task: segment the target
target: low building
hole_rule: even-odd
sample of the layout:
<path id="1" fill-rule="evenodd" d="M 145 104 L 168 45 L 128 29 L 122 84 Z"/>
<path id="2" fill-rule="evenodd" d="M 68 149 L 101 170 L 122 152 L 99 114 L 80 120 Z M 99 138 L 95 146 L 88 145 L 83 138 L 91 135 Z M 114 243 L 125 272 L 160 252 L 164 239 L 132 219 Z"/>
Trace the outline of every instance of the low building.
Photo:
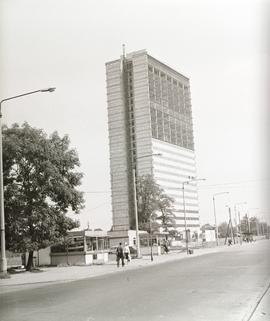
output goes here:
<path id="1" fill-rule="evenodd" d="M 72 265 L 89 265 L 94 263 L 99 264 L 105 263 L 108 261 L 109 239 L 106 231 L 98 230 L 85 230 L 81 231 L 75 231 L 69 232 L 65 240 L 60 244 L 55 245 L 51 247 L 51 265 L 59 265 L 63 264 Z"/>
<path id="2" fill-rule="evenodd" d="M 202 233 L 202 242 L 215 242 L 216 240 L 216 238 L 215 227 L 210 225 L 211 224 L 206 224 L 201 227 Z"/>

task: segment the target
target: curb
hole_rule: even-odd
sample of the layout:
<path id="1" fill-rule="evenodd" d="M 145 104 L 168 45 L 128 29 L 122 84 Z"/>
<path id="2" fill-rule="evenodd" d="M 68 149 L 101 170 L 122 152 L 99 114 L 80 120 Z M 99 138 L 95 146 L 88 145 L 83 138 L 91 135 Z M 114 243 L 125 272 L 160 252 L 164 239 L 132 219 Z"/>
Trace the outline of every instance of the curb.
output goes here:
<path id="1" fill-rule="evenodd" d="M 96 274 L 88 275 L 84 275 L 80 277 L 75 277 L 69 276 L 64 279 L 52 279 L 28 282 L 21 283 L 7 284 L 0 284 L 0 295 L 18 290 L 25 290 L 36 287 L 40 287 L 52 284 L 73 282 L 85 279 L 98 277 L 115 273 L 127 272 L 129 270 L 133 270 L 152 267 L 158 265 L 185 259 L 190 259 L 193 257 L 205 255 L 216 252 L 215 250 L 210 252 L 206 251 L 202 251 L 193 255 L 183 255 L 183 252 L 174 252 L 170 254 L 163 260 L 154 260 L 154 262 L 150 262 L 150 256 L 149 259 L 144 259 L 135 263 L 134 265 L 130 265 L 128 269 L 117 269 L 116 267 L 108 270 L 100 271 Z M 111 266 L 113 267 L 114 265 L 108 264 L 107 266 Z M 220 248 L 219 251 L 223 249 Z"/>
<path id="2" fill-rule="evenodd" d="M 270 288 L 270 277 L 267 281 L 267 284 L 259 294 L 255 295 L 255 297 L 252 301 L 255 303 L 251 303 L 248 309 L 248 310 L 244 316 L 241 320 L 242 321 L 250 321 L 252 318 L 262 300 Z"/>
<path id="3" fill-rule="evenodd" d="M 135 262 L 135 265 L 130 265 L 127 270 L 110 269 L 108 270 L 100 271 L 91 275 L 85 275 L 78 277 L 72 277 L 72 275 L 68 275 L 67 278 L 61 279 L 52 279 L 31 281 L 27 283 L 1 284 L 0 287 L 0 295 L 17 290 L 25 290 L 36 287 L 40 287 L 51 284 L 64 283 L 72 282 L 89 278 L 93 278 L 111 274 L 115 273 L 124 272 L 129 270 L 133 270 L 152 267 L 156 265 L 163 264 L 180 260 L 186 260 L 205 255 L 210 254 L 226 251 L 232 249 L 225 246 L 220 246 L 218 247 L 197 249 L 194 254 L 190 255 L 185 254 L 183 251 L 173 251 L 160 260 L 157 259 L 152 262 L 146 258 L 141 261 Z M 237 247 L 231 248 L 236 250 L 239 248 Z M 113 264 L 109 264 L 106 266 L 113 266 Z"/>

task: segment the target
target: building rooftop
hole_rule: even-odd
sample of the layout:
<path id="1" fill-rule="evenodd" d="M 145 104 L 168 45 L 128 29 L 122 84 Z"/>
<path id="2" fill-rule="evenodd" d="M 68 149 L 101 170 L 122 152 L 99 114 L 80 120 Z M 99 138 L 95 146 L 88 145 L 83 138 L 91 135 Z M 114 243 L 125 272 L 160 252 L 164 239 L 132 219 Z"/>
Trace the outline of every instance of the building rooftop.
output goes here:
<path id="1" fill-rule="evenodd" d="M 145 49 L 141 49 L 143 50 L 134 51 L 126 54 L 126 58 L 129 59 L 130 59 L 137 56 L 145 54 L 146 55 L 151 59 L 149 60 L 151 60 L 167 69 L 171 70 L 169 71 L 171 72 L 177 76 L 183 78 L 188 81 L 189 81 L 189 78 L 185 76 L 171 67 L 157 59 L 150 55 L 149 55 Z M 117 60 L 113 60 L 106 63 L 106 65 L 119 61 L 120 59 L 115 59 Z M 123 55 L 121 55 L 121 59 L 123 57 Z"/>

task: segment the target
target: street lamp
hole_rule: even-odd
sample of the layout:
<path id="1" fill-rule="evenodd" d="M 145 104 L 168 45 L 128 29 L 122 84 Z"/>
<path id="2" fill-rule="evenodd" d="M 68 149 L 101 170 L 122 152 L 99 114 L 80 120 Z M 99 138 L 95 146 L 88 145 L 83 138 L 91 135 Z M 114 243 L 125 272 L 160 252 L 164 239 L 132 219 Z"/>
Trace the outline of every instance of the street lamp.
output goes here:
<path id="1" fill-rule="evenodd" d="M 41 89 L 14 96 L 6 98 L 0 101 L 0 218 L 1 240 L 1 255 L 0 270 L 0 274 L 5 277 L 7 273 L 7 261 L 6 257 L 5 238 L 5 226 L 4 205 L 4 199 L 3 178 L 3 167 L 2 146 L 2 104 L 3 102 L 18 98 L 29 95 L 41 92 L 51 92 L 55 91 L 56 87 L 51 87 L 49 88 Z"/>
<path id="2" fill-rule="evenodd" d="M 136 181 L 136 173 L 135 164 L 132 169 L 133 187 L 134 193 L 133 191 L 134 203 L 134 207 L 136 234 L 136 242 L 137 254 L 137 258 L 141 258 L 140 243 L 139 235 L 138 218 L 137 200 Z M 139 159 L 154 156 L 160 156 L 163 154 L 159 153 L 154 153 L 152 154 L 140 156 L 135 158 L 135 162 L 136 161 Z"/>
<path id="3" fill-rule="evenodd" d="M 228 228 L 230 227 L 231 234 L 231 238 L 233 241 L 235 245 L 235 240 L 233 230 L 233 228 L 231 216 L 231 207 L 228 205 L 225 206 L 228 208 L 229 218 L 229 223 Z M 226 234 L 225 245 L 226 243 L 226 242 L 228 234 L 227 235 Z M 227 228 L 227 233 L 228 233 L 228 229 Z M 230 246 L 230 243 L 229 244 Z"/>
<path id="4" fill-rule="evenodd" d="M 238 235 L 239 235 L 238 237 L 240 241 L 240 245 L 242 245 L 242 232 L 241 225 L 240 212 L 239 210 L 237 211 L 237 206 L 247 204 L 247 202 L 238 202 L 240 203 L 236 203 L 234 206 L 235 214 L 236 219 L 237 217 L 237 213 L 238 211 L 238 220 L 239 224 L 237 228 Z"/>
<path id="5" fill-rule="evenodd" d="M 186 245 L 186 251 L 188 255 L 189 253 L 188 247 L 188 243 L 187 226 L 186 215 L 185 198 L 185 184 L 189 184 L 191 182 L 203 181 L 207 180 L 203 178 L 202 179 L 189 176 L 189 180 L 187 181 L 182 182 L 183 201 L 184 218 L 185 228 Z"/>
<path id="6" fill-rule="evenodd" d="M 220 193 L 215 193 L 213 196 L 213 203 L 214 213 L 215 225 L 216 241 L 217 246 L 219 246 L 218 230 L 216 215 L 215 197 L 219 195 L 229 194 L 229 192 L 218 192 Z"/>

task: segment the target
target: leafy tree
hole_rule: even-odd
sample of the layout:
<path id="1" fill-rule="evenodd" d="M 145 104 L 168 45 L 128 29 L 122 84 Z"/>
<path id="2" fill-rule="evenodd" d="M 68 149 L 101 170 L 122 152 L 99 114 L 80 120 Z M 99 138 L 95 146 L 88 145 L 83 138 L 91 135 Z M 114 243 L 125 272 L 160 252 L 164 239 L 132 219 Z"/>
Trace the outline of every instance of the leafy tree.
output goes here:
<path id="1" fill-rule="evenodd" d="M 175 229 L 170 229 L 169 231 L 169 235 L 173 238 L 179 237 L 179 232 Z"/>
<path id="2" fill-rule="evenodd" d="M 174 215 L 172 212 L 172 204 L 174 200 L 165 194 L 162 188 L 155 182 L 154 178 L 150 175 L 146 175 L 138 178 L 137 183 L 138 212 L 139 228 L 141 229 L 150 230 L 149 222 L 151 226 L 151 230 L 158 230 L 161 225 L 167 231 L 169 226 L 173 226 L 174 222 Z M 158 224 L 157 220 L 162 221 Z"/>
<path id="3" fill-rule="evenodd" d="M 226 237 L 228 228 L 228 223 L 226 222 L 222 222 L 218 227 L 218 231 L 219 237 L 224 238 Z"/>
<path id="4" fill-rule="evenodd" d="M 156 183 L 151 175 L 145 175 L 147 176 L 142 176 L 138 178 L 136 186 L 137 186 L 138 211 L 138 215 L 139 227 L 143 229 L 149 222 L 151 217 L 152 223 L 155 218 L 155 213 L 158 208 L 157 204 L 158 196 L 160 192 L 160 188 Z"/>
<path id="5" fill-rule="evenodd" d="M 81 184 L 82 174 L 75 169 L 80 165 L 76 151 L 68 148 L 70 143 L 68 136 L 60 137 L 56 131 L 48 137 L 43 130 L 30 127 L 26 122 L 21 127 L 15 123 L 11 128 L 3 127 L 3 166 L 5 206 L 5 222 L 7 248 L 12 251 L 29 252 L 27 267 L 29 271 L 33 266 L 33 251 L 44 248 L 62 239 L 68 231 L 79 226 L 77 222 L 66 216 L 69 209 L 78 214 L 83 205 L 83 194 L 75 188 Z"/>
<path id="6" fill-rule="evenodd" d="M 162 192 L 159 197 L 158 204 L 158 210 L 160 211 L 160 215 L 157 216 L 157 219 L 161 221 L 161 225 L 164 229 L 166 233 L 167 232 L 169 231 L 169 227 L 175 227 L 176 223 L 175 222 L 175 215 L 172 210 L 172 205 L 174 201 L 174 199 L 173 199 Z"/>
<path id="7" fill-rule="evenodd" d="M 249 223 L 250 229 L 251 234 L 256 235 L 260 234 L 259 233 L 259 223 L 260 223 L 259 219 L 255 216 L 254 217 L 250 217 L 249 219 Z"/>

